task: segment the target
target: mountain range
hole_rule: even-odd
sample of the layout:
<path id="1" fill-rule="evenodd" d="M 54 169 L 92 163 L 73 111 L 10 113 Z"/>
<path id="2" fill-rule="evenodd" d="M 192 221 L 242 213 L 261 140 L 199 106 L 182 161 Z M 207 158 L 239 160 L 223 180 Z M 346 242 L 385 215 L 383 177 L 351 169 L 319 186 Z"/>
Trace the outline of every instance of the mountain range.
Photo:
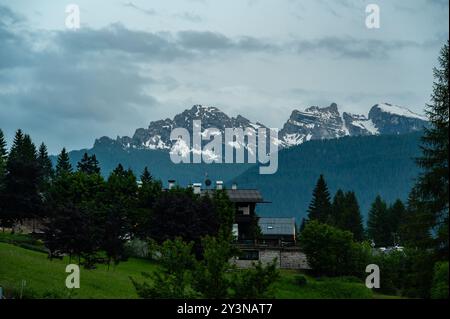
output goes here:
<path id="1" fill-rule="evenodd" d="M 311 106 L 303 111 L 295 110 L 279 132 L 277 141 L 280 148 L 287 148 L 298 145 L 311 140 L 319 140 L 344 137 L 345 136 L 359 136 L 393 134 L 405 134 L 421 130 L 427 124 L 427 120 L 424 116 L 414 113 L 407 108 L 385 103 L 376 104 L 368 111 L 368 116 L 353 114 L 345 112 L 341 113 L 336 103 L 332 103 L 329 107 L 321 108 L 317 106 Z M 138 149 L 170 151 L 175 141 L 170 141 L 170 133 L 175 128 L 184 128 L 192 133 L 194 120 L 202 120 L 202 131 L 213 128 L 218 128 L 223 135 L 226 128 L 267 128 L 267 126 L 259 122 L 253 122 L 242 116 L 230 117 L 219 109 L 212 106 L 195 105 L 177 115 L 172 119 L 166 119 L 151 122 L 147 128 L 138 128 L 132 137 L 125 136 L 114 139 L 103 137 L 95 141 L 96 144 L 118 145 L 124 149 Z"/>

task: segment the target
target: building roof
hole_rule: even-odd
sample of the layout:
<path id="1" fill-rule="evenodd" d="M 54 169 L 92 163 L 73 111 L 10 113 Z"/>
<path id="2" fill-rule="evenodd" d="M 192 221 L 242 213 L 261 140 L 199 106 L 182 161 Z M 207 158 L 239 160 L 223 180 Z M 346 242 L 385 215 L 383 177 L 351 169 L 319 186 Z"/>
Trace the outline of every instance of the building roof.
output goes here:
<path id="1" fill-rule="evenodd" d="M 260 218 L 258 223 L 260 227 L 261 231 L 263 235 L 295 235 L 295 218 L 267 218 Z"/>
<path id="2" fill-rule="evenodd" d="M 254 189 L 226 189 L 227 194 L 231 202 L 236 203 L 265 203 L 265 202 L 261 194 L 258 190 Z M 209 193 L 214 190 L 202 190 L 202 194 Z"/>

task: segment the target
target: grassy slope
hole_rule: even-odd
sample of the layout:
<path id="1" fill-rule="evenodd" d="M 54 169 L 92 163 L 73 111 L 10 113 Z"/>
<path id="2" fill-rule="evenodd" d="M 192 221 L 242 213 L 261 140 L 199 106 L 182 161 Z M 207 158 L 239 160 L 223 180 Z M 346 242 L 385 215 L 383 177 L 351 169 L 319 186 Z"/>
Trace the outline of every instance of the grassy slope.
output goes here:
<path id="1" fill-rule="evenodd" d="M 65 271 L 65 267 L 69 262 L 68 258 L 64 260 L 57 260 L 49 261 L 44 253 L 29 250 L 8 244 L 4 243 L 0 243 L 0 285 L 4 288 L 7 293 L 12 289 L 19 289 L 22 280 L 26 280 L 26 288 L 23 294 L 26 296 L 31 294 L 34 297 L 44 297 L 47 293 L 56 294 L 57 297 L 67 297 L 67 290 L 65 286 L 65 279 L 68 274 Z M 95 270 L 85 270 L 81 267 L 80 276 L 80 281 L 81 285 L 80 289 L 76 289 L 76 294 L 72 297 L 79 298 L 138 298 L 129 276 L 142 279 L 141 272 L 151 272 L 156 266 L 147 261 L 136 259 L 131 259 L 127 262 L 121 263 L 115 268 L 111 267 L 109 271 L 106 266 L 102 265 Z"/>
<path id="2" fill-rule="evenodd" d="M 10 294 L 11 290 L 20 291 L 21 280 L 26 280 L 25 297 L 42 298 L 50 297 L 63 298 L 69 297 L 69 291 L 65 286 L 65 279 L 67 275 L 65 268 L 69 263 L 69 259 L 49 261 L 45 253 L 26 249 L 9 244 L 0 242 L 0 284 L 4 289 L 6 293 Z M 129 278 L 143 279 L 141 273 L 155 271 L 158 267 L 150 261 L 132 258 L 128 261 L 121 263 L 117 266 L 108 270 L 106 266 L 100 265 L 96 270 L 86 270 L 82 268 L 80 274 L 81 288 L 74 290 L 73 298 L 112 298 L 125 299 L 138 297 Z M 317 279 L 307 276 L 307 284 L 303 286 L 296 285 L 296 277 L 299 273 L 295 271 L 281 270 L 281 278 L 274 286 L 276 298 L 285 299 L 318 299 L 322 298 L 329 299 L 348 298 L 353 299 L 376 298 L 391 298 L 393 297 L 375 294 L 361 283 L 346 280 L 342 278 L 329 278 Z"/>

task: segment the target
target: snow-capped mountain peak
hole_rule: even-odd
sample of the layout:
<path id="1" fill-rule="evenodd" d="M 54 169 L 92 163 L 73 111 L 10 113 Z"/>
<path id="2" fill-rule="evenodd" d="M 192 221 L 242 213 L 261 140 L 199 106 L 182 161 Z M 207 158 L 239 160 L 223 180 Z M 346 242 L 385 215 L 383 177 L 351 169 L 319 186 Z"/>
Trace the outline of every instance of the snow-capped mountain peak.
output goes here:
<path id="1" fill-rule="evenodd" d="M 427 121 L 428 119 L 424 116 L 416 113 L 405 107 L 400 106 L 391 104 L 389 103 L 380 103 L 375 105 L 372 109 L 377 109 L 383 112 L 403 117 L 413 118 L 418 119 L 423 121 Z"/>
<path id="2" fill-rule="evenodd" d="M 401 134 L 421 130 L 428 123 L 426 117 L 413 112 L 407 108 L 385 103 L 376 104 L 370 109 L 368 116 L 344 112 L 342 115 L 336 102 L 327 107 L 312 106 L 306 108 L 302 111 L 295 109 L 278 134 L 278 139 L 273 141 L 282 148 L 298 145 L 310 140 L 338 138 L 348 136 L 391 134 Z M 119 137 L 115 140 L 104 137 L 95 142 L 104 145 L 118 145 L 126 149 L 132 148 L 137 149 L 162 150 L 170 151 L 176 142 L 170 140 L 170 134 L 174 128 L 184 128 L 193 133 L 193 120 L 201 120 L 201 131 L 205 133 L 208 129 L 217 128 L 223 135 L 226 128 L 252 128 L 256 130 L 261 127 L 268 128 L 259 122 L 253 122 L 242 116 L 230 117 L 215 106 L 195 105 L 177 115 L 172 119 L 159 120 L 151 122 L 148 128 L 137 129 L 132 137 Z"/>

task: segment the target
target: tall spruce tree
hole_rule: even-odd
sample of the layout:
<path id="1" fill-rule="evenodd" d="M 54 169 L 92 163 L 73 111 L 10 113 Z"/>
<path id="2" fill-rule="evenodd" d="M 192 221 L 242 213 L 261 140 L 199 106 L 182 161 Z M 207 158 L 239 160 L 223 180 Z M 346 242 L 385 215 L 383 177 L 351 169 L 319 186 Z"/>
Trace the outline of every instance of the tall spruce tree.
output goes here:
<path id="1" fill-rule="evenodd" d="M 333 199 L 332 208 L 332 216 L 331 221 L 333 223 L 329 224 L 338 228 L 352 232 L 355 240 L 360 241 L 364 240 L 364 229 L 363 225 L 362 218 L 359 206 L 356 196 L 354 192 L 348 192 L 344 193 L 342 190 L 338 190 Z"/>
<path id="2" fill-rule="evenodd" d="M 64 147 L 59 155 L 58 155 L 56 167 L 56 175 L 59 176 L 64 175 L 62 174 L 72 173 L 72 166 L 70 163 L 70 159 L 68 154 L 65 148 Z"/>
<path id="3" fill-rule="evenodd" d="M 18 130 L 15 137 L 6 166 L 7 172 L 5 178 L 5 187 L 4 191 L 5 203 L 5 209 L 10 215 L 9 217 L 16 222 L 20 222 L 26 219 L 38 217 L 42 211 L 42 199 L 39 190 L 40 174 L 41 174 L 37 158 L 37 153 L 36 148 L 29 135 L 23 135 L 22 131 Z"/>
<path id="4" fill-rule="evenodd" d="M 400 228 L 402 221 L 405 217 L 406 212 L 406 208 L 402 201 L 399 199 L 389 207 L 389 217 L 391 232 L 393 236 L 394 243 L 399 245 L 401 241 Z"/>
<path id="5" fill-rule="evenodd" d="M 47 189 L 54 175 L 53 166 L 51 161 L 48 155 L 47 146 L 43 143 L 39 146 L 38 155 L 37 159 L 40 170 L 41 179 L 43 191 Z"/>
<path id="6" fill-rule="evenodd" d="M 369 238 L 372 239 L 377 247 L 386 246 L 392 246 L 393 243 L 390 224 L 388 207 L 385 201 L 383 201 L 381 197 L 377 196 L 375 200 L 370 209 L 368 219 L 367 228 Z"/>
<path id="7" fill-rule="evenodd" d="M 332 218 L 330 218 L 331 223 L 329 223 L 330 225 L 335 226 L 341 228 L 343 227 L 343 220 L 344 216 L 346 213 L 347 206 L 345 193 L 340 189 L 339 189 L 336 193 L 333 199 L 332 208 Z"/>
<path id="8" fill-rule="evenodd" d="M 308 220 L 316 220 L 320 222 L 325 223 L 329 222 L 332 213 L 332 209 L 330 201 L 330 196 L 326 182 L 323 175 L 320 175 L 319 179 L 313 192 L 313 198 L 309 206 L 308 211 Z"/>
<path id="9" fill-rule="evenodd" d="M 364 241 L 364 229 L 362 217 L 356 195 L 354 192 L 347 192 L 345 195 L 345 206 L 346 208 L 344 213 L 341 218 L 342 218 L 341 223 L 341 229 L 346 230 L 352 232 L 356 241 Z"/>
<path id="10" fill-rule="evenodd" d="M 448 260 L 449 240 L 448 228 L 449 208 L 449 166 L 448 162 L 449 150 L 449 42 L 442 48 L 439 60 L 439 66 L 434 69 L 434 79 L 433 92 L 431 98 L 431 104 L 427 106 L 427 113 L 432 127 L 426 129 L 422 141 L 422 157 L 417 160 L 418 164 L 423 170 L 423 174 L 421 174 L 415 187 L 423 206 L 430 214 L 433 231 L 436 235 L 435 247 L 442 257 Z"/>

